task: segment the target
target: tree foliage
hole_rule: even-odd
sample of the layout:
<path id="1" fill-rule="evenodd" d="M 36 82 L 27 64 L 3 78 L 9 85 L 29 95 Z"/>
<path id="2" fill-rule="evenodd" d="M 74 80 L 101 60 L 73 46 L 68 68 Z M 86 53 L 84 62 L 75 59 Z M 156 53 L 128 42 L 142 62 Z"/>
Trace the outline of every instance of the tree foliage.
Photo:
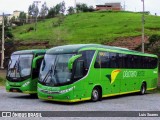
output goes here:
<path id="1" fill-rule="evenodd" d="M 67 11 L 68 11 L 68 14 L 74 14 L 75 12 L 73 7 L 71 6 L 70 6 Z"/>
<path id="2" fill-rule="evenodd" d="M 4 27 L 5 25 L 4 30 L 4 35 L 5 39 L 12 39 L 13 37 L 13 35 L 11 31 L 11 27 L 8 21 L 8 20 L 7 16 L 4 16 Z M 0 41 L 2 38 L 2 25 L 0 25 Z"/>
<path id="3" fill-rule="evenodd" d="M 65 4 L 65 2 L 63 0 L 60 4 L 59 2 L 60 8 L 60 13 L 63 14 L 64 14 L 66 9 Z"/>
<path id="4" fill-rule="evenodd" d="M 54 7 L 51 7 L 48 12 L 47 18 L 51 18 L 55 17 L 56 14 L 55 11 Z"/>
<path id="5" fill-rule="evenodd" d="M 55 6 L 54 6 L 49 9 L 47 17 L 50 18 L 57 16 L 59 14 L 63 14 L 64 15 L 66 9 L 64 0 L 63 2 L 61 2 Z"/>
<path id="6" fill-rule="evenodd" d="M 35 3 L 33 3 L 33 4 L 29 6 L 28 10 L 28 14 L 31 16 L 35 16 L 34 17 L 38 16 L 39 12 L 39 10 L 38 5 L 37 7 Z"/>
<path id="7" fill-rule="evenodd" d="M 76 5 L 76 10 L 78 13 L 81 12 L 93 12 L 94 11 L 94 7 L 93 6 L 89 6 L 88 8 L 87 4 L 83 3 L 79 3 L 77 4 Z"/>
<path id="8" fill-rule="evenodd" d="M 27 19 L 26 14 L 25 12 L 20 12 L 19 19 L 20 23 L 22 24 L 26 23 L 26 17 Z"/>
<path id="9" fill-rule="evenodd" d="M 48 13 L 49 7 L 48 9 L 47 5 L 45 1 L 43 5 L 42 3 L 41 11 L 40 12 L 40 16 L 43 18 L 45 18 Z"/>
<path id="10" fill-rule="evenodd" d="M 146 50 L 149 52 L 152 52 L 150 53 L 157 54 L 160 58 L 160 35 L 154 34 L 155 35 L 151 35 L 148 40 L 150 41 L 145 45 Z"/>

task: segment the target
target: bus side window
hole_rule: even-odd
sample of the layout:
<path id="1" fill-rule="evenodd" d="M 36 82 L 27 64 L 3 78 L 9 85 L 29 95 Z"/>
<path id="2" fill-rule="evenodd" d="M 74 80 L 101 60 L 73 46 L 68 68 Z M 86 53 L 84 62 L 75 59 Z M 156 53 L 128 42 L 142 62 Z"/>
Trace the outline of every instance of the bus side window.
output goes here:
<path id="1" fill-rule="evenodd" d="M 116 53 L 109 53 L 110 59 L 109 57 L 110 65 L 107 67 L 114 68 L 118 68 L 118 59 L 119 55 Z"/>
<path id="2" fill-rule="evenodd" d="M 101 65 L 100 57 L 98 54 L 94 65 L 95 68 L 101 68 L 101 66 L 100 63 Z"/>
<path id="3" fill-rule="evenodd" d="M 90 50 L 86 51 L 82 51 L 81 53 L 82 55 L 82 59 L 84 60 L 84 66 L 86 70 L 88 70 L 90 66 L 93 56 L 95 52 L 96 51 Z"/>
<path id="4" fill-rule="evenodd" d="M 96 59 L 94 66 L 96 68 L 109 68 L 111 64 L 110 57 L 108 52 L 99 52 Z"/>
<path id="5" fill-rule="evenodd" d="M 74 79 L 77 80 L 83 77 L 84 75 L 84 61 L 80 59 L 79 59 L 77 60 L 76 61 L 75 68 Z"/>

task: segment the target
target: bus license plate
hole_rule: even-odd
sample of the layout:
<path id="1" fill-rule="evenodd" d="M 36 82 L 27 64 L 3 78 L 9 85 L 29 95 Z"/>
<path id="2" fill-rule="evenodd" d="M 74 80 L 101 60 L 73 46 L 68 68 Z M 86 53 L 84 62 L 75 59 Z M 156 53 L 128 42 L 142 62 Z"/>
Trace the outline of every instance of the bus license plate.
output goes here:
<path id="1" fill-rule="evenodd" d="M 17 90 L 15 89 L 13 89 L 12 92 L 17 92 Z"/>
<path id="2" fill-rule="evenodd" d="M 52 96 L 48 96 L 48 99 L 53 99 L 53 97 Z"/>

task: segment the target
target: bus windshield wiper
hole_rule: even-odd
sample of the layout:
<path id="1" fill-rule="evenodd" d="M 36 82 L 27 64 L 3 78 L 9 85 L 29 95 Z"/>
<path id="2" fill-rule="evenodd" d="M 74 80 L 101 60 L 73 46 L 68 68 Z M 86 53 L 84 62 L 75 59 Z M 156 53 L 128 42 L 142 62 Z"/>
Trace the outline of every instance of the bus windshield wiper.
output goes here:
<path id="1" fill-rule="evenodd" d="M 11 68 L 10 67 L 12 63 L 12 59 L 10 59 L 10 62 L 8 66 L 7 75 L 8 76 L 10 76 L 11 73 L 8 75 L 10 69 L 11 71 Z"/>
<path id="2" fill-rule="evenodd" d="M 9 67 L 8 70 L 9 72 L 10 70 L 10 72 L 9 76 L 8 74 L 9 78 L 12 71 L 15 67 L 17 63 L 17 60 L 11 69 L 10 67 L 12 63 L 12 59 L 11 62 L 8 67 Z"/>
<path id="3" fill-rule="evenodd" d="M 52 72 L 54 76 L 55 74 L 54 64 L 50 66 L 52 67 L 51 68 L 47 73 L 43 81 L 45 83 L 50 75 L 51 76 L 52 76 Z"/>
<path id="4" fill-rule="evenodd" d="M 17 63 L 17 70 L 20 76 L 21 79 L 22 75 L 21 77 L 21 71 L 20 62 L 19 60 Z"/>

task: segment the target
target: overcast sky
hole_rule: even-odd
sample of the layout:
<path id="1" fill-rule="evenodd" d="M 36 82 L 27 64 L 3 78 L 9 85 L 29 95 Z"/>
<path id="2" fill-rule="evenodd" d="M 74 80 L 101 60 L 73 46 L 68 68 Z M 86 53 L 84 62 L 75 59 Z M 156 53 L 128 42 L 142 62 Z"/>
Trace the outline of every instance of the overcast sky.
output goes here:
<path id="1" fill-rule="evenodd" d="M 0 14 L 4 13 L 3 12 L 8 14 L 12 14 L 14 10 L 18 10 L 27 12 L 28 10 L 28 6 L 33 3 L 34 0 L 0 0 Z M 76 0 L 77 3 L 85 3 L 89 5 L 93 5 L 95 8 L 95 5 L 99 4 L 103 4 L 109 2 L 121 2 L 122 7 L 123 7 L 125 2 L 125 6 L 126 10 L 133 11 L 142 11 L 142 4 L 141 0 Z M 151 12 L 151 14 L 155 14 L 156 12 L 160 17 L 160 0 L 144 0 L 145 2 L 145 10 Z M 42 2 L 39 5 L 40 8 L 42 6 L 40 5 L 46 1 L 48 7 L 50 7 L 54 6 L 58 3 L 62 2 L 63 0 L 40 0 Z M 65 2 L 66 4 L 66 8 L 68 8 L 70 6 L 74 6 L 75 4 L 75 0 L 64 0 Z"/>

